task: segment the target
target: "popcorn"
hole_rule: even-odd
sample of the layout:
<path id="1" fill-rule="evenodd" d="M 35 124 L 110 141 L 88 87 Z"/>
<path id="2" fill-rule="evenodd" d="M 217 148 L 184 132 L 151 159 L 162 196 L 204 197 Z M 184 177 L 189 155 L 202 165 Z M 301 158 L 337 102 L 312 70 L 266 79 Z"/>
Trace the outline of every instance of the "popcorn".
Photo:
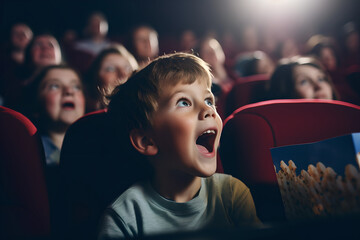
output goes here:
<path id="1" fill-rule="evenodd" d="M 307 171 L 305 169 L 301 170 L 298 176 L 296 172 L 297 167 L 293 161 L 289 160 L 287 165 L 284 161 L 280 161 L 280 170 L 276 171 L 274 167 L 277 177 L 280 190 L 282 196 L 286 214 L 289 219 L 301 219 L 319 216 L 328 216 L 351 213 L 360 212 L 360 172 L 358 168 L 351 164 L 346 165 L 343 176 L 336 173 L 333 168 L 325 166 L 322 162 L 318 162 L 315 166 L 311 164 L 308 166 Z"/>

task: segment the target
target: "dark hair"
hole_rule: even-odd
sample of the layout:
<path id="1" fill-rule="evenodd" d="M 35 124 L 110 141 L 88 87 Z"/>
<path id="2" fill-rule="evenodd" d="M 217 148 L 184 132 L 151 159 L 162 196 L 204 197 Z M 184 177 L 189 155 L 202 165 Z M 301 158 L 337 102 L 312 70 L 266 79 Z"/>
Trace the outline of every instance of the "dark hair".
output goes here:
<path id="1" fill-rule="evenodd" d="M 321 56 L 322 50 L 326 48 L 331 49 L 331 50 L 334 54 L 335 60 L 336 58 L 337 65 L 341 65 L 340 61 L 341 59 L 339 55 L 339 51 L 336 44 L 335 45 L 335 40 L 329 37 L 324 36 L 320 35 L 314 35 L 308 40 L 307 45 L 308 50 L 307 53 L 308 55 L 312 55 L 318 58 Z"/>
<path id="2" fill-rule="evenodd" d="M 254 52 L 248 53 L 238 56 L 235 63 L 234 69 L 236 73 L 239 77 L 245 77 L 254 75 L 258 74 L 257 69 L 258 61 L 265 57 L 265 53 L 261 51 L 256 51 Z"/>
<path id="3" fill-rule="evenodd" d="M 333 93 L 333 99 L 338 99 L 338 96 L 333 84 L 329 75 L 319 61 L 312 57 L 295 57 L 288 59 L 288 58 L 280 60 L 278 65 L 275 70 L 270 79 L 268 87 L 268 99 L 294 99 L 298 98 L 296 91 L 296 87 L 295 80 L 293 72 L 296 66 L 301 66 L 306 65 L 314 67 L 324 72 L 326 76 L 326 80 L 330 85 L 332 89 Z"/>

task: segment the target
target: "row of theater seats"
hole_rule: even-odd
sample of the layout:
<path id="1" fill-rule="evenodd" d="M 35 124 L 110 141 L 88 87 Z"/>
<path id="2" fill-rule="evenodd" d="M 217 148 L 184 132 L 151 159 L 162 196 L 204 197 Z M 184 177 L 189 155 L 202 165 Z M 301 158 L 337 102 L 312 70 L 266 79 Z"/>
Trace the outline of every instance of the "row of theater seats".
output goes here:
<path id="1" fill-rule="evenodd" d="M 230 91 L 225 95 L 222 105 L 223 111 L 226 117 L 228 116 L 234 111 L 238 108 L 251 103 L 255 103 L 260 101 L 265 100 L 265 96 L 267 95 L 267 85 L 269 81 L 269 76 L 263 74 L 253 75 L 254 76 L 244 77 L 238 78 L 235 83 L 232 87 Z"/>
<path id="2" fill-rule="evenodd" d="M 229 92 L 225 93 L 221 100 L 220 106 L 222 115 L 226 117 L 230 115 L 234 111 L 238 108 L 251 103 L 255 103 L 260 101 L 267 100 L 267 89 L 270 79 L 269 75 L 261 74 L 245 77 L 241 77 L 237 78 L 234 84 Z M 339 100 L 355 104 L 360 106 L 360 66 L 354 65 L 348 69 L 344 75 L 344 79 L 340 81 L 334 81 L 334 86 L 340 96 Z"/>
<path id="3" fill-rule="evenodd" d="M 44 158 L 35 127 L 23 115 L 0 106 L 0 123 L 1 195 L 1 204 L 2 222 L 8 223 L 1 231 L 13 236 L 18 234 L 28 236 L 52 236 L 71 236 L 75 239 L 94 238 L 99 217 L 106 206 L 134 182 L 143 176 L 142 169 L 137 168 L 137 163 L 127 157 L 128 144 L 119 142 L 106 111 L 95 112 L 82 117 L 69 128 L 65 137 L 61 154 L 60 175 L 57 194 L 50 196 L 47 190 L 44 169 Z M 221 164 L 217 171 L 228 173 L 242 180 L 250 187 L 260 219 L 266 223 L 285 222 L 285 217 L 269 148 L 292 144 L 305 143 L 355 132 L 360 132 L 360 106 L 339 101 L 323 100 L 272 100 L 246 105 L 233 112 L 224 122 L 224 128 L 220 145 Z"/>

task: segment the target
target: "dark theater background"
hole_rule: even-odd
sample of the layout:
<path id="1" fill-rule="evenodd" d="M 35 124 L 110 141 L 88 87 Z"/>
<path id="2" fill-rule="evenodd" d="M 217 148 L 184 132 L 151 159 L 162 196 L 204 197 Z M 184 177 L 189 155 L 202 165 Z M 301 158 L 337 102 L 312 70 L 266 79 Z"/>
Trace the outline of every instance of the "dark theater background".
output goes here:
<path id="1" fill-rule="evenodd" d="M 160 38 L 169 37 L 177 38 L 183 29 L 192 29 L 201 34 L 211 31 L 215 31 L 220 34 L 225 31 L 238 32 L 244 24 L 254 23 L 260 27 L 266 24 L 277 25 L 287 31 L 297 31 L 300 36 L 306 37 L 314 33 L 330 34 L 340 33 L 342 25 L 349 21 L 359 22 L 360 18 L 359 9 L 359 2 L 354 0 L 319 0 L 315 1 L 307 0 L 198 0 L 105 0 L 99 1 L 71 0 L 53 0 L 49 1 L 35 0 L 30 1 L 22 0 L 1 0 L 0 5 L 0 20 L 1 42 L 7 40 L 8 33 L 11 25 L 15 22 L 27 22 L 34 32 L 43 31 L 49 31 L 59 38 L 68 29 L 75 30 L 81 37 L 81 32 L 85 25 L 87 18 L 91 12 L 100 11 L 106 16 L 109 22 L 109 37 L 116 38 L 123 38 L 135 24 L 146 23 L 154 27 L 159 33 Z"/>

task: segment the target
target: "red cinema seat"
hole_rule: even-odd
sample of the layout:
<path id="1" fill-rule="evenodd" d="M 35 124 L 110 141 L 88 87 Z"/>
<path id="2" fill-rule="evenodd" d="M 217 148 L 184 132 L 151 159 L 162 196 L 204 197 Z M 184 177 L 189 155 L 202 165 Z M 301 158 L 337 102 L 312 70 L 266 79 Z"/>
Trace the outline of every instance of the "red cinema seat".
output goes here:
<path id="1" fill-rule="evenodd" d="M 360 106 L 354 105 L 346 102 L 326 100 L 310 100 L 299 99 L 295 100 L 270 100 L 244 106 L 238 109 L 225 120 L 220 146 L 220 153 L 221 159 L 225 173 L 231 174 L 245 182 L 248 185 L 252 192 L 259 217 L 264 221 L 280 221 L 284 220 L 284 212 L 270 151 L 270 148 L 288 145 L 305 143 L 323 140 L 329 138 L 360 131 Z"/>
<path id="2" fill-rule="evenodd" d="M 238 108 L 251 103 L 255 103 L 260 101 L 265 100 L 267 91 L 266 90 L 266 86 L 268 82 L 269 78 L 267 75 L 260 74 L 256 75 L 237 79 L 237 81 L 232 88 L 227 94 L 225 102 L 225 116 L 228 116 L 234 111 Z"/>
<path id="3" fill-rule="evenodd" d="M 11 109 L 0 106 L 0 180 L 0 196 L 1 203 L 0 216 L 1 220 L 0 225 L 0 235 L 2 239 L 31 239 L 46 238 L 50 236 L 50 215 L 48 195 L 44 170 L 45 164 L 45 157 L 42 144 L 36 128 L 31 121 L 21 114 Z"/>

